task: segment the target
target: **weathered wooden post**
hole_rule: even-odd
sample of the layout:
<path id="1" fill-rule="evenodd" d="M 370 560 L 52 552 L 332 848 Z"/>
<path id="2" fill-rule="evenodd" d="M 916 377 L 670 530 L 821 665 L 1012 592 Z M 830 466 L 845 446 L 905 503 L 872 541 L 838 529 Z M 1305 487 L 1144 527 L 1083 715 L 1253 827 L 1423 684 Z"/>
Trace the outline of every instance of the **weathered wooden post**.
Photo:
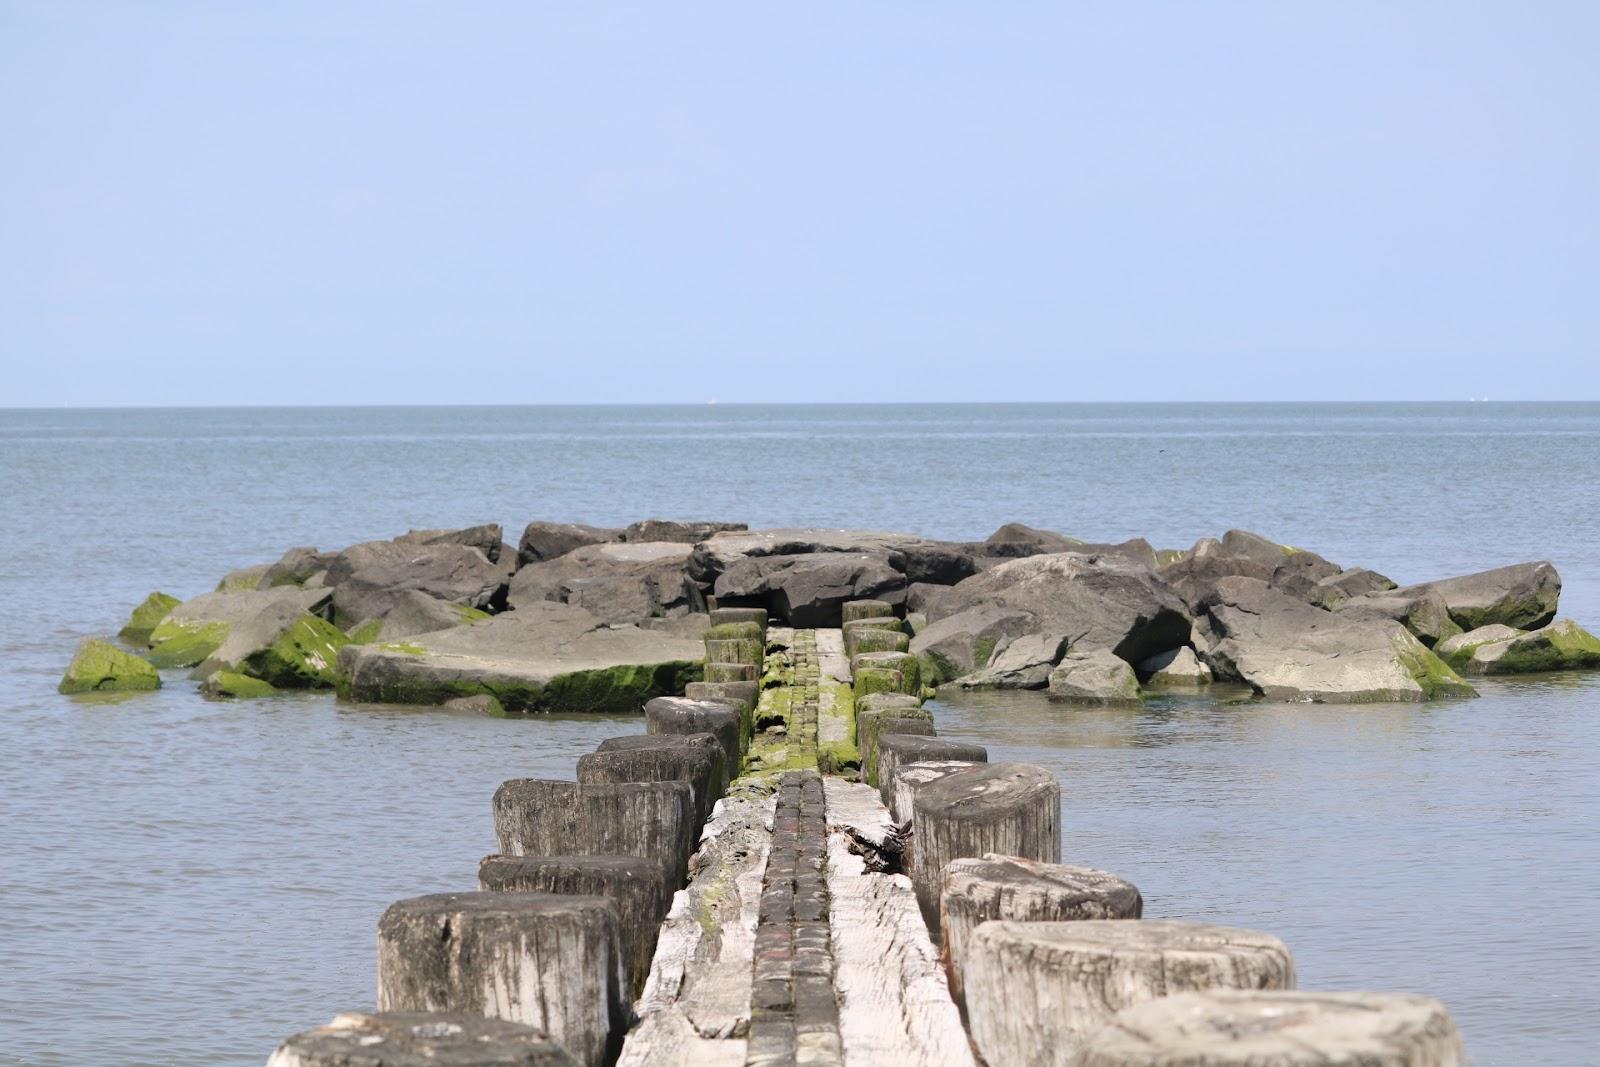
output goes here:
<path id="1" fill-rule="evenodd" d="M 685 697 L 694 700 L 727 702 L 741 708 L 745 719 L 750 720 L 759 699 L 760 691 L 759 681 L 718 682 L 702 681 L 690 683 L 685 687 Z"/>
<path id="2" fill-rule="evenodd" d="M 972 1037 L 988 1063 L 1068 1064 L 1084 1045 L 1086 1038 L 1124 1007 L 1176 993 L 1220 989 L 1291 989 L 1295 983 L 1294 964 L 1287 947 L 1275 937 L 1254 931 L 1171 920 L 1091 920 L 1068 922 L 987 922 L 978 927 L 969 938 L 964 971 L 964 990 Z"/>
<path id="3" fill-rule="evenodd" d="M 850 661 L 855 688 L 858 695 L 888 692 L 898 692 L 913 696 L 921 695 L 922 688 L 920 662 L 916 657 L 906 652 L 862 652 L 854 655 Z"/>
<path id="4" fill-rule="evenodd" d="M 473 1065 L 500 1067 L 576 1067 L 578 1062 L 554 1039 L 540 1029 L 506 1021 L 463 1014 L 397 1012 L 376 1014 L 354 1012 L 337 1015 L 329 1024 L 291 1036 L 268 1058 L 267 1067 L 414 1067 L 467 1067 Z"/>
<path id="5" fill-rule="evenodd" d="M 915 841 L 911 873 L 919 904 L 929 928 L 937 934 L 939 900 L 945 867 L 954 860 L 994 853 L 1053 863 L 1060 859 L 1060 788 L 1053 774 L 1043 767 L 1018 763 L 996 763 L 944 778 L 918 789 L 913 800 L 912 829 Z"/>
<path id="6" fill-rule="evenodd" d="M 754 624 L 764 633 L 768 626 L 768 613 L 765 608 L 755 607 L 716 607 L 709 612 L 709 622 L 712 627 L 733 624 Z"/>
<path id="7" fill-rule="evenodd" d="M 890 614 L 879 617 L 863 618 L 845 621 L 842 626 L 842 636 L 846 657 L 853 656 L 856 650 L 856 645 L 864 631 L 873 630 L 883 630 L 895 633 L 904 633 L 906 623 Z"/>
<path id="8" fill-rule="evenodd" d="M 741 662 L 706 662 L 704 670 L 704 679 L 708 683 L 747 682 L 755 685 L 759 677 L 760 669 L 757 665 Z"/>
<path id="9" fill-rule="evenodd" d="M 862 619 L 871 619 L 893 617 L 895 613 L 892 605 L 882 600 L 869 599 L 844 602 L 841 608 L 842 623 L 847 623 Z"/>
<path id="10" fill-rule="evenodd" d="M 876 741 L 876 769 L 880 795 L 886 807 L 893 811 L 895 769 L 908 764 L 937 761 L 944 762 L 987 763 L 987 751 L 984 746 L 916 734 L 880 733 Z"/>
<path id="11" fill-rule="evenodd" d="M 1323 993 L 1283 991 L 1217 991 L 1182 993 L 1134 1005 L 1117 1013 L 1108 1024 L 1091 1033 L 1074 1063 L 1078 1067 L 1163 1067 L 1180 1062 L 1187 1067 L 1324 1067 L 1335 1063 L 1368 1067 L 1459 1067 L 1465 1056 L 1460 1035 L 1446 1005 L 1429 997 L 1361 992 Z"/>
<path id="12" fill-rule="evenodd" d="M 957 760 L 917 760 L 912 762 L 896 763 L 887 786 L 888 798 L 887 808 L 894 823 L 903 826 L 910 823 L 914 794 L 921 786 L 952 774 L 970 769 L 987 761 Z"/>
<path id="13" fill-rule="evenodd" d="M 679 735 L 706 733 L 713 735 L 723 747 L 726 769 L 722 791 L 739 772 L 746 740 L 742 730 L 743 721 L 738 706 L 728 702 L 698 701 L 675 697 L 658 697 L 646 702 L 644 709 L 647 735 Z"/>
<path id="14" fill-rule="evenodd" d="M 963 973 L 970 937 L 979 924 L 993 920 L 1027 922 L 1141 918 L 1144 905 L 1137 887 L 1112 874 L 1092 869 L 1026 860 L 1011 856 L 988 854 L 980 858 L 957 859 L 945 866 L 940 901 L 940 929 L 953 998 L 964 1011 Z M 914 764 L 901 770 L 902 777 L 922 766 Z"/>
<path id="15" fill-rule="evenodd" d="M 878 653 L 909 653 L 910 637 L 902 631 L 883 628 L 863 628 L 853 630 L 846 654 L 852 658 L 857 654 Z"/>
<path id="16" fill-rule="evenodd" d="M 619 915 L 622 953 L 630 998 L 638 996 L 648 975 L 661 922 L 671 904 L 673 893 L 667 886 L 663 865 L 655 859 L 633 856 L 515 856 L 491 855 L 480 862 L 479 883 L 484 891 L 537 893 L 605 897 L 616 902 Z"/>
<path id="17" fill-rule="evenodd" d="M 681 886 L 696 839 L 694 788 L 687 782 L 593 784 L 533 779 L 514 779 L 501 784 L 493 799 L 494 823 L 501 853 L 512 855 L 614 855 L 651 857 L 663 862 L 670 890 Z"/>
<path id="18" fill-rule="evenodd" d="M 629 1016 L 620 946 L 620 923 L 616 903 L 602 897 L 500 892 L 438 894 L 403 900 L 391 906 L 379 921 L 378 1004 L 380 1011 L 442 1011 L 484 1015 L 544 1029 L 583 1064 L 602 1065 L 616 1057 Z"/>
<path id="19" fill-rule="evenodd" d="M 583 784 L 674 781 L 688 781 L 694 789 L 696 817 L 696 836 L 722 792 L 721 786 L 727 774 L 724 751 L 717 739 L 709 733 L 686 735 L 637 735 L 609 738 L 602 741 L 594 752 L 580 757 L 577 764 L 577 781 Z"/>
<path id="20" fill-rule="evenodd" d="M 747 638 L 729 638 L 727 639 L 709 639 L 704 642 L 706 650 L 708 662 L 748 664 L 759 670 L 764 660 L 764 643 L 761 639 Z"/>

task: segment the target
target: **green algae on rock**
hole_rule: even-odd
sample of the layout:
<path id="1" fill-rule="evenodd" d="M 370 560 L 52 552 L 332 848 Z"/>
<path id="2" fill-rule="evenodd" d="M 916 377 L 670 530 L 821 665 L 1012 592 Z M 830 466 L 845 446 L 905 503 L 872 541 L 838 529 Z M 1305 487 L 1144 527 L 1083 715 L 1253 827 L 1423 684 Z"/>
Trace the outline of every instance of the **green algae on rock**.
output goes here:
<path id="1" fill-rule="evenodd" d="M 288 625 L 271 644 L 245 657 L 243 663 L 244 673 L 282 688 L 330 688 L 335 686 L 339 649 L 349 643 L 349 638 L 329 622 L 307 613 Z"/>
<path id="2" fill-rule="evenodd" d="M 87 638 L 81 642 L 58 687 L 58 691 L 65 694 L 123 691 L 148 691 L 160 689 L 161 681 L 155 667 L 145 660 L 97 639 Z"/>
<path id="3" fill-rule="evenodd" d="M 208 676 L 200 687 L 200 692 L 209 699 L 255 698 L 274 695 L 279 690 L 268 682 L 232 671 L 217 671 Z"/>
<path id="4" fill-rule="evenodd" d="M 205 622 L 186 622 L 173 620 L 169 617 L 159 623 L 149 637 L 150 648 L 149 661 L 158 667 L 167 668 L 192 667 L 202 662 L 222 645 L 230 632 L 231 624 L 223 621 Z"/>
<path id="5" fill-rule="evenodd" d="M 1548 625 L 1528 632 L 1514 632 L 1508 637 L 1498 632 L 1506 628 L 1485 627 L 1456 638 L 1463 644 L 1451 650 L 1463 673 L 1475 675 L 1498 675 L 1595 668 L 1600 666 L 1600 640 L 1570 619 L 1558 619 Z M 1482 635 L 1489 630 L 1497 630 L 1493 636 L 1500 639 L 1470 643 L 1475 635 Z"/>
<path id="6" fill-rule="evenodd" d="M 119 632 L 118 636 L 130 642 L 141 644 L 147 642 L 157 625 L 181 602 L 177 598 L 155 590 L 135 608 L 128 621 Z"/>

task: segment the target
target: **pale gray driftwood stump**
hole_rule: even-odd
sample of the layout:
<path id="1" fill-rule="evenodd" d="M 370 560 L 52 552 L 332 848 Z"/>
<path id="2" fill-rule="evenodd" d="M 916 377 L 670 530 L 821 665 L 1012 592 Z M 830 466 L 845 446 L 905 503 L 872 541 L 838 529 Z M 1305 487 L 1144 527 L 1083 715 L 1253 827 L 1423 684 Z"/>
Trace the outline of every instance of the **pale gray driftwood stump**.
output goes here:
<path id="1" fill-rule="evenodd" d="M 903 826 L 910 822 L 913 801 L 916 791 L 926 784 L 981 765 L 981 761 L 963 760 L 918 760 L 907 763 L 896 763 L 887 786 L 889 800 L 886 806 L 894 823 Z"/>
<path id="2" fill-rule="evenodd" d="M 912 815 L 913 855 L 911 875 L 923 916 L 932 931 L 937 932 L 939 900 L 945 866 L 954 860 L 994 853 L 1053 863 L 1060 860 L 1060 788 L 1053 774 L 1043 767 L 1018 763 L 990 764 L 927 784 L 915 792 Z"/>
<path id="3" fill-rule="evenodd" d="M 726 775 L 725 756 L 721 743 L 710 733 L 686 735 L 632 735 L 605 739 L 597 746 L 596 751 L 578 758 L 576 776 L 580 784 L 676 781 L 688 781 L 694 789 L 697 837 L 715 802 L 722 794 L 722 783 Z"/>
<path id="4" fill-rule="evenodd" d="M 1141 918 L 1143 900 L 1138 888 L 1111 873 L 1092 869 L 1026 860 L 992 853 L 979 858 L 956 859 L 945 866 L 940 901 L 940 930 L 952 996 L 964 1008 L 962 973 L 972 932 L 982 923 L 993 920 L 1028 922 Z M 902 777 L 924 765 L 913 765 L 900 771 Z"/>
<path id="5" fill-rule="evenodd" d="M 1294 965 L 1288 949 L 1275 937 L 1254 931 L 1171 920 L 1093 920 L 1069 922 L 986 922 L 969 938 L 964 973 L 964 990 L 971 1033 L 981 1055 L 992 1064 L 1068 1064 L 1090 1035 L 1123 1008 L 1175 993 L 1219 989 L 1288 989 L 1294 986 Z"/>
<path id="6" fill-rule="evenodd" d="M 742 728 L 742 718 L 736 704 L 713 701 L 699 701 L 676 697 L 659 697 L 646 702 L 644 709 L 647 735 L 672 735 L 711 733 L 723 747 L 726 770 L 723 792 L 733 777 L 738 776 L 746 740 Z"/>
<path id="7" fill-rule="evenodd" d="M 623 960 L 628 975 L 630 998 L 639 996 L 649 972 L 661 922 L 671 904 L 672 891 L 668 889 L 662 864 L 653 859 L 631 856 L 553 856 L 543 857 L 491 855 L 480 862 L 479 879 L 482 890 L 500 892 L 526 892 L 583 896 L 603 896 L 616 902 L 619 915 Z"/>
<path id="8" fill-rule="evenodd" d="M 893 811 L 895 771 L 900 767 L 912 763 L 947 761 L 987 763 L 987 751 L 983 746 L 924 735 L 895 732 L 882 732 L 877 737 L 875 751 L 877 780 L 880 796 L 886 807 Z"/>
<path id="9" fill-rule="evenodd" d="M 540 1029 L 496 1019 L 444 1013 L 351 1013 L 338 1014 L 329 1024 L 289 1037 L 270 1057 L 266 1067 L 494 1067 L 576 1067 L 577 1061 L 556 1041 Z"/>
<path id="10" fill-rule="evenodd" d="M 379 921 L 378 1004 L 380 1011 L 445 1011 L 486 1016 L 543 1028 L 583 1064 L 601 1065 L 616 1057 L 629 1015 L 620 947 L 620 922 L 615 902 L 601 897 L 501 892 L 434 894 L 392 904 Z"/>
<path id="11" fill-rule="evenodd" d="M 1219 992 L 1177 994 L 1124 1009 L 1092 1035 L 1074 1063 L 1076 1067 L 1275 1067 L 1456 1067 L 1465 1059 L 1460 1035 L 1445 1005 L 1428 997 L 1360 992 Z"/>
<path id="12" fill-rule="evenodd" d="M 514 779 L 501 784 L 493 799 L 494 824 L 501 853 L 512 855 L 606 855 L 643 856 L 660 861 L 666 873 L 669 890 L 675 890 L 683 884 L 689 858 L 695 847 L 697 829 L 693 786 L 686 782 L 592 784 L 532 779 Z"/>

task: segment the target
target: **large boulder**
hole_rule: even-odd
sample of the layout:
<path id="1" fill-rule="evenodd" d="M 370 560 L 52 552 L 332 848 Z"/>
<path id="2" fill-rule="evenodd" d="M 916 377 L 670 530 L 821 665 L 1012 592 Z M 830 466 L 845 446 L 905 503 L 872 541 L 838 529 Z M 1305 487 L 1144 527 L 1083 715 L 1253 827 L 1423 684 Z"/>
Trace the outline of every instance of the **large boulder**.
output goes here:
<path id="1" fill-rule="evenodd" d="M 1159 654 L 1137 664 L 1137 673 L 1144 678 L 1143 684 L 1148 688 L 1193 688 L 1209 684 L 1213 679 L 1212 671 L 1204 663 L 1200 662 L 1192 648 L 1187 646 Z"/>
<path id="2" fill-rule="evenodd" d="M 415 545 L 457 544 L 478 549 L 491 562 L 498 562 L 501 558 L 503 547 L 503 529 L 499 523 L 487 523 L 465 528 L 452 529 L 413 530 L 394 539 L 396 543 Z"/>
<path id="3" fill-rule="evenodd" d="M 1462 630 L 1453 621 L 1444 598 L 1436 591 L 1425 587 L 1415 587 L 1410 589 L 1381 591 L 1348 598 L 1335 604 L 1334 611 L 1350 619 L 1386 619 L 1402 625 L 1430 648 L 1442 640 L 1459 634 Z"/>
<path id="4" fill-rule="evenodd" d="M 621 532 L 621 540 L 625 542 L 670 542 L 692 545 L 721 532 L 741 532 L 749 530 L 747 524 L 738 522 L 696 521 L 680 521 L 649 519 L 631 524 Z"/>
<path id="5" fill-rule="evenodd" d="M 1367 569 L 1356 567 L 1320 579 L 1303 597 L 1314 605 L 1332 610 L 1341 603 L 1351 598 L 1389 591 L 1396 588 L 1396 583 L 1383 575 Z"/>
<path id="6" fill-rule="evenodd" d="M 350 642 L 347 635 L 322 618 L 299 611 L 290 603 L 277 603 L 266 607 L 252 617 L 232 626 L 226 640 L 199 667 L 195 674 L 203 678 L 219 671 L 240 674 L 267 682 L 278 688 L 332 688 L 337 682 L 338 651 Z"/>
<path id="7" fill-rule="evenodd" d="M 352 628 L 372 618 L 380 618 L 393 609 L 402 593 L 412 589 L 440 600 L 481 610 L 498 610 L 504 606 L 508 575 L 476 548 L 449 542 L 425 545 L 414 545 L 383 542 L 384 548 L 357 546 L 339 555 L 330 567 L 324 583 L 333 587 L 334 622 Z M 360 549 L 355 566 L 347 574 L 344 567 Z"/>
<path id="8" fill-rule="evenodd" d="M 1067 636 L 1075 650 L 1108 649 L 1131 663 L 1189 642 L 1191 620 L 1181 599 L 1149 568 L 1118 556 L 1062 553 L 1032 556 L 1007 562 L 958 584 L 929 607 L 930 625 L 924 633 L 932 632 L 939 621 L 976 606 L 989 605 L 1027 613 L 1033 622 L 1021 632 L 1058 633 Z"/>
<path id="9" fill-rule="evenodd" d="M 1461 673 L 1471 675 L 1492 675 L 1600 668 L 1600 640 L 1570 619 L 1558 619 L 1546 626 L 1524 633 L 1496 623 L 1449 639 L 1439 645 L 1440 655 Z"/>
<path id="10" fill-rule="evenodd" d="M 536 521 L 528 524 L 520 540 L 517 555 L 522 566 L 554 559 L 583 546 L 621 541 L 623 530 L 595 527 L 581 524 L 568 524 Z"/>
<path id="11" fill-rule="evenodd" d="M 321 553 L 314 547 L 298 547 L 289 549 L 277 562 L 268 566 L 258 580 L 257 588 L 268 588 L 286 585 L 303 585 L 316 575 L 327 571 L 334 557 L 332 553 Z"/>
<path id="12" fill-rule="evenodd" d="M 1246 577 L 1259 579 L 1291 595 L 1310 600 L 1318 583 L 1341 574 L 1341 568 L 1315 553 L 1277 543 L 1253 533 L 1237 529 L 1228 531 L 1221 539 L 1203 538 L 1176 560 L 1163 566 L 1160 572 L 1193 611 L 1213 592 L 1218 582 L 1225 578 Z"/>
<path id="13" fill-rule="evenodd" d="M 905 601 L 905 576 L 891 567 L 883 557 L 861 553 L 824 552 L 789 556 L 752 556 L 734 561 L 717 579 L 712 589 L 719 605 L 766 607 L 772 616 L 796 627 L 841 626 L 844 602 L 875 598 L 898 608 Z"/>
<path id="14" fill-rule="evenodd" d="M 331 598 L 327 590 L 285 586 L 265 589 L 207 593 L 176 606 L 156 625 L 149 637 L 150 661 L 160 668 L 193 667 L 215 652 L 227 638 L 233 626 L 252 618 L 268 607 L 282 606 L 295 614 L 308 613 L 326 616 Z"/>
<path id="15" fill-rule="evenodd" d="M 1244 682 L 1269 699 L 1345 703 L 1428 700 L 1440 697 L 1476 695 L 1474 690 L 1405 628 L 1387 619 L 1356 619 L 1323 610 L 1276 590 L 1257 578 L 1223 578 L 1204 605 L 1204 615 L 1195 629 L 1204 642 L 1201 654 L 1218 678 Z"/>
<path id="16" fill-rule="evenodd" d="M 58 691 L 65 694 L 122 691 L 148 691 L 160 688 L 161 680 L 155 668 L 147 661 L 100 640 L 89 638 L 82 641 L 58 685 Z"/>
<path id="17" fill-rule="evenodd" d="M 1022 523 L 1013 522 L 1002 525 L 983 542 L 984 555 L 1003 558 L 1022 558 L 1035 555 L 1075 551 L 1083 542 L 1056 532 L 1034 528 Z"/>
<path id="18" fill-rule="evenodd" d="M 402 590 L 394 598 L 391 604 L 383 614 L 369 619 L 351 629 L 349 637 L 355 643 L 395 642 L 420 634 L 481 622 L 491 616 L 486 612 L 460 604 L 444 601 L 417 590 Z"/>
<path id="19" fill-rule="evenodd" d="M 578 605 L 606 622 L 637 622 L 647 618 L 685 615 L 702 606 L 696 586 L 686 576 L 685 567 L 693 546 L 676 542 L 601 543 L 579 547 L 550 560 L 524 565 L 511 579 L 507 596 L 511 608 L 520 609 L 536 602 L 549 601 Z"/>
<path id="20" fill-rule="evenodd" d="M 1482 572 L 1402 588 L 1399 593 L 1433 590 L 1443 598 L 1453 621 L 1465 632 L 1496 623 L 1520 629 L 1537 629 L 1550 623 L 1556 615 L 1562 580 L 1552 564 L 1541 561 L 1513 565 Z"/>
<path id="21" fill-rule="evenodd" d="M 686 685 L 699 677 L 703 647 L 699 640 L 631 626 L 606 627 L 592 614 L 574 605 L 540 601 L 470 626 L 421 635 L 405 641 L 375 645 L 349 645 L 341 652 L 340 665 L 347 677 L 349 694 L 356 699 L 384 702 L 438 704 L 457 696 L 490 693 L 509 711 L 637 711 L 649 698 L 682 694 Z"/>
<path id="22" fill-rule="evenodd" d="M 966 609 L 931 622 L 912 639 L 909 650 L 922 662 L 924 676 L 932 685 L 955 679 L 988 666 L 997 648 L 1009 641 L 1036 630 L 1036 620 L 1030 612 L 996 603 L 980 602 Z"/>
<path id="23" fill-rule="evenodd" d="M 988 666 L 956 679 L 954 684 L 957 688 L 980 689 L 1016 689 L 1033 690 L 1046 688 L 1053 668 L 1061 661 L 1067 647 L 1067 639 L 1062 635 L 1028 634 L 1011 641 L 995 653 Z"/>
<path id="24" fill-rule="evenodd" d="M 1075 703 L 1114 705 L 1139 704 L 1141 697 L 1137 677 L 1128 663 L 1104 648 L 1083 651 L 1071 650 L 1050 673 L 1048 679 L 1049 696 L 1053 699 Z"/>

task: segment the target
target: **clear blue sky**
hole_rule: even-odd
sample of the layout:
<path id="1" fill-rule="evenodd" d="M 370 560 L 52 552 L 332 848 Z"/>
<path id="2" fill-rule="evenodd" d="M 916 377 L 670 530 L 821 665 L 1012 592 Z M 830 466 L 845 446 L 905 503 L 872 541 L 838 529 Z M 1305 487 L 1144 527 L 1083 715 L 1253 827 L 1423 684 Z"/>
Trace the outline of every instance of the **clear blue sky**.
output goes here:
<path id="1" fill-rule="evenodd" d="M 1375 3 L 831 4 L 151 3 L 0 0 L 0 406 L 238 403 L 485 403 L 816 400 L 1589 399 L 1600 397 L 1600 3 Z"/>

